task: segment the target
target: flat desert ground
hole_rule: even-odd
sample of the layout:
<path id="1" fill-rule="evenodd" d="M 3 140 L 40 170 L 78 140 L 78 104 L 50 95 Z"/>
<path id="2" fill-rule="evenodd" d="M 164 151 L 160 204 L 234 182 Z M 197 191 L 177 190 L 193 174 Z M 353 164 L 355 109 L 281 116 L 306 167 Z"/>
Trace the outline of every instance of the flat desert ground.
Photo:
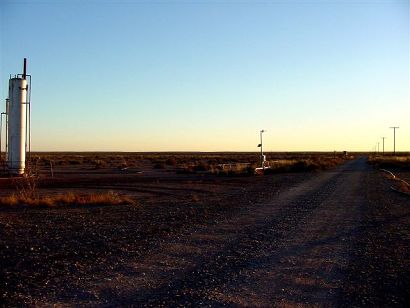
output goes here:
<path id="1" fill-rule="evenodd" d="M 410 302 L 410 196 L 391 190 L 391 180 L 377 168 L 367 163 L 367 157 L 358 155 L 331 168 L 320 170 L 292 172 L 288 170 L 262 176 L 219 174 L 204 172 L 188 172 L 171 161 L 165 164 L 141 158 L 134 163 L 115 161 L 107 162 L 103 154 L 92 162 L 80 155 L 66 163 L 59 162 L 56 154 L 50 154 L 38 167 L 41 175 L 36 186 L 39 194 L 53 195 L 71 192 L 76 194 L 110 192 L 133 199 L 133 204 L 74 206 L 0 206 L 0 301 L 2 306 L 84 306 L 242 306 L 319 307 L 323 306 L 404 307 Z M 0 179 L 0 197 L 16 193 L 15 181 L 7 177 Z M 410 180 L 410 169 L 393 170 L 403 179 Z"/>

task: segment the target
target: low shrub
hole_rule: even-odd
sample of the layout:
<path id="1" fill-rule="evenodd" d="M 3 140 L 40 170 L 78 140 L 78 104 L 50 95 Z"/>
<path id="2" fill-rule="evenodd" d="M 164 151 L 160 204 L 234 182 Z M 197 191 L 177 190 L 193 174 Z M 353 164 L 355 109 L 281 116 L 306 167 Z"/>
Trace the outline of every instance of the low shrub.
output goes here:
<path id="1" fill-rule="evenodd" d="M 166 167 L 164 162 L 155 162 L 153 166 L 154 169 L 165 169 Z"/>
<path id="2" fill-rule="evenodd" d="M 177 165 L 177 161 L 175 157 L 172 157 L 168 158 L 165 162 L 165 164 L 171 166 L 175 166 Z"/>
<path id="3" fill-rule="evenodd" d="M 306 172 L 318 170 L 324 170 L 332 168 L 344 162 L 346 159 L 335 157 L 313 157 L 315 156 L 304 159 L 282 159 L 278 160 L 270 161 L 270 168 L 265 170 L 264 174 L 268 174 L 288 172 Z"/>
<path id="4" fill-rule="evenodd" d="M 379 168 L 395 168 L 410 169 L 410 156 L 370 156 L 368 160 L 369 163 Z"/>
<path id="5" fill-rule="evenodd" d="M 103 160 L 98 159 L 98 160 L 93 161 L 92 163 L 94 164 L 95 168 L 95 169 L 99 169 L 107 167 L 107 162 Z"/>
<path id="6" fill-rule="evenodd" d="M 72 160 L 68 160 L 68 164 L 71 165 L 80 165 L 84 162 L 83 161 L 82 159 L 70 159 Z M 62 160 L 61 163 L 62 164 L 63 164 L 66 162 Z"/>
<path id="7" fill-rule="evenodd" d="M 198 164 L 194 165 L 192 169 L 194 170 L 192 171 L 198 172 L 202 172 L 209 171 L 211 168 L 212 167 L 208 164 L 204 162 L 199 162 Z"/>
<path id="8" fill-rule="evenodd" d="M 34 197 L 28 197 L 14 194 L 9 196 L 0 197 L 0 205 L 5 206 L 15 206 L 19 205 L 34 206 L 43 206 L 47 207 L 56 206 L 73 206 L 96 205 L 111 205 L 134 204 L 133 199 L 127 196 L 117 194 L 112 192 L 97 194 L 98 193 L 90 194 L 77 194 L 70 192 L 63 195 L 46 195 Z"/>

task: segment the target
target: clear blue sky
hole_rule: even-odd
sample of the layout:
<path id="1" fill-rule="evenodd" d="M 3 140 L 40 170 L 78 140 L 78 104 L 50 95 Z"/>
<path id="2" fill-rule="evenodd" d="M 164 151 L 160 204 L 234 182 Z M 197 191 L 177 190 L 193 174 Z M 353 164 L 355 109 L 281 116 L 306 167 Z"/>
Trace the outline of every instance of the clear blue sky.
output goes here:
<path id="1" fill-rule="evenodd" d="M 33 75 L 32 112 L 33 150 L 73 150 L 163 151 L 170 150 L 220 151 L 254 151 L 258 142 L 258 131 L 263 128 L 268 131 L 265 135 L 266 150 L 281 151 L 316 150 L 369 150 L 386 135 L 386 150 L 392 150 L 392 131 L 387 127 L 398 124 L 397 149 L 410 151 L 409 39 L 409 1 L 135 1 L 0 1 L 0 78 L 1 108 L 3 112 L 9 74 L 21 73 L 23 57 L 29 58 L 28 71 Z"/>

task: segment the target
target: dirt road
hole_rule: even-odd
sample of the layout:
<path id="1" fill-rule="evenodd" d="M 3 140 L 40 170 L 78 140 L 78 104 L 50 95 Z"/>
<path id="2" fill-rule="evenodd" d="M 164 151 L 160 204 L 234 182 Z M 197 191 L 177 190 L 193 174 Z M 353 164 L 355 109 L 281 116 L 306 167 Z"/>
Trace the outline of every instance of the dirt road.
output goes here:
<path id="1" fill-rule="evenodd" d="M 365 158 L 359 158 L 335 169 L 311 175 L 288 186 L 272 186 L 271 192 L 257 202 L 247 198 L 252 192 L 251 188 L 239 198 L 230 198 L 234 205 L 228 210 L 204 219 L 186 220 L 182 227 L 161 235 L 161 240 L 143 239 L 144 243 L 127 238 L 133 231 L 132 213 L 126 213 L 121 225 L 111 227 L 104 238 L 99 238 L 100 247 L 108 247 L 118 240 L 118 233 L 126 229 L 121 246 L 116 249 L 108 248 L 103 268 L 92 262 L 85 264 L 83 258 L 65 257 L 61 247 L 49 247 L 50 235 L 43 236 L 37 245 L 70 260 L 71 266 L 56 272 L 52 265 L 39 265 L 40 278 L 36 278 L 27 286 L 23 276 L 18 274 L 23 263 L 7 261 L 7 250 L 12 245 L 15 253 L 25 245 L 12 244 L 11 234 L 17 236 L 18 232 L 2 233 L 2 245 L 7 247 L 2 260 L 3 266 L 2 278 L 9 284 L 17 284 L 16 280 L 21 279 L 14 291 L 8 286 L 2 285 L 3 296 L 9 303 L 50 304 L 120 305 L 151 306 L 169 305 L 254 306 L 404 306 L 409 302 L 410 278 L 410 201 L 408 197 L 391 191 L 381 174 L 368 165 Z M 98 245 L 90 240 L 80 226 L 78 242 L 90 241 L 88 258 L 96 258 Z M 2 212 L 1 221 L 4 226 L 7 215 Z M 269 190 L 271 182 L 267 181 L 263 189 Z M 65 249 L 75 249 L 69 245 Z"/>

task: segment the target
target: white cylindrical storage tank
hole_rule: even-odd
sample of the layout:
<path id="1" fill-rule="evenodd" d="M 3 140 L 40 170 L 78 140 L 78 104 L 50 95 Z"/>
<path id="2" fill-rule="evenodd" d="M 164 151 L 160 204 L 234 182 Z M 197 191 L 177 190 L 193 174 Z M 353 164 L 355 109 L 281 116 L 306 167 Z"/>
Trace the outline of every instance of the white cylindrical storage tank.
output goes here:
<path id="1" fill-rule="evenodd" d="M 9 80 L 9 101 L 7 113 L 8 121 L 8 144 L 7 163 L 10 174 L 23 174 L 25 170 L 26 148 L 26 119 L 27 97 L 27 80 L 22 78 L 13 78 Z"/>

